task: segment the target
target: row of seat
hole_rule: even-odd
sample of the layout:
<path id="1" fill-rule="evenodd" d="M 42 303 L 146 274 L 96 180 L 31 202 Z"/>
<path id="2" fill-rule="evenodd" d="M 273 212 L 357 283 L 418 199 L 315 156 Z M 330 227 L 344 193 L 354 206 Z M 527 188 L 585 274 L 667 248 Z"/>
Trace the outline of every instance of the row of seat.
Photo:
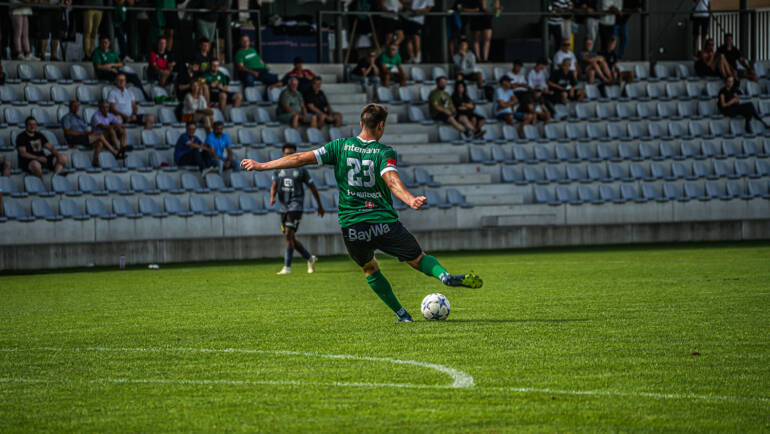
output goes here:
<path id="1" fill-rule="evenodd" d="M 572 205 L 613 203 L 620 204 L 631 202 L 635 203 L 676 201 L 683 202 L 694 200 L 704 201 L 715 200 L 729 200 L 738 199 L 749 200 L 757 198 L 770 199 L 770 181 L 764 180 L 758 181 L 752 180 L 747 182 L 745 190 L 742 182 L 732 181 L 723 182 L 713 181 L 708 181 L 703 184 L 688 182 L 682 185 L 670 183 L 666 183 L 662 185 L 650 184 L 642 184 L 640 189 L 636 184 L 623 184 L 619 186 L 609 185 L 590 186 L 586 185 L 579 185 L 575 187 L 565 186 L 547 187 L 538 185 L 534 189 L 535 203 L 554 205 L 568 204 Z"/>

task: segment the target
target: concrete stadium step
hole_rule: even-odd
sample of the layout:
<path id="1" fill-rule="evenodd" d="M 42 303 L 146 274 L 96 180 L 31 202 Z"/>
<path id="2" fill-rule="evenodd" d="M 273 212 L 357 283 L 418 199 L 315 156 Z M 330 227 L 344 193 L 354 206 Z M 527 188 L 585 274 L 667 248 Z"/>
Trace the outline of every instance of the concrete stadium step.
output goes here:
<path id="1" fill-rule="evenodd" d="M 362 107 L 367 101 L 366 94 L 360 92 L 356 93 L 339 93 L 331 94 L 327 95 L 331 105 L 342 104 L 358 104 Z M 359 112 L 360 114 L 360 107 Z"/>
<path id="2" fill-rule="evenodd" d="M 428 141 L 428 135 L 424 133 L 390 133 L 390 134 L 386 132 L 380 141 L 385 144 L 397 144 L 406 143 L 410 144 L 417 143 L 423 143 Z"/>
<path id="3" fill-rule="evenodd" d="M 491 174 L 481 173 L 476 173 L 474 174 L 449 174 L 433 175 L 433 180 L 440 183 L 443 185 L 453 185 L 476 184 L 488 184 L 492 182 L 492 178 Z"/>
<path id="4" fill-rule="evenodd" d="M 462 160 L 462 155 L 455 153 L 413 153 L 398 151 L 398 156 L 412 165 L 443 164 L 459 164 Z"/>

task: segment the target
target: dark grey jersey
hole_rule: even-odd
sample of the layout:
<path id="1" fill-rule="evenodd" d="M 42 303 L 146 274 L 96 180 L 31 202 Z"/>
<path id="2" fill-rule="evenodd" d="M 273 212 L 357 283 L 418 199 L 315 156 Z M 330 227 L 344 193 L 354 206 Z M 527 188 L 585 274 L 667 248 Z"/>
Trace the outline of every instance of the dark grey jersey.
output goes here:
<path id="1" fill-rule="evenodd" d="M 304 184 L 311 185 L 313 181 L 307 169 L 303 168 L 297 168 L 293 169 L 284 169 L 274 172 L 271 180 L 277 184 L 276 193 L 280 207 L 280 211 L 283 213 L 291 211 L 302 211 L 304 202 Z"/>

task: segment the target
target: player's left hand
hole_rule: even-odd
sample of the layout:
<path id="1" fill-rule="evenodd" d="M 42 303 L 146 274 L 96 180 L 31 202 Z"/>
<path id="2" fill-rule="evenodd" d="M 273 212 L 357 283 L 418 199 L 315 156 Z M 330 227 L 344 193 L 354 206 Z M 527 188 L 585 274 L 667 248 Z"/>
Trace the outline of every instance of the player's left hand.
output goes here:
<path id="1" fill-rule="evenodd" d="M 324 208 L 321 206 L 319 206 L 318 211 L 319 216 L 323 217 L 324 216 L 325 212 Z"/>
<path id="2" fill-rule="evenodd" d="M 252 170 L 259 171 L 261 170 L 262 163 L 249 159 L 246 159 L 242 160 L 241 165 L 245 170 L 250 171 Z"/>
<path id="3" fill-rule="evenodd" d="M 418 197 L 414 197 L 412 201 L 409 205 L 412 209 L 417 210 L 419 209 L 426 204 L 427 204 L 427 198 L 424 196 L 416 196 Z"/>

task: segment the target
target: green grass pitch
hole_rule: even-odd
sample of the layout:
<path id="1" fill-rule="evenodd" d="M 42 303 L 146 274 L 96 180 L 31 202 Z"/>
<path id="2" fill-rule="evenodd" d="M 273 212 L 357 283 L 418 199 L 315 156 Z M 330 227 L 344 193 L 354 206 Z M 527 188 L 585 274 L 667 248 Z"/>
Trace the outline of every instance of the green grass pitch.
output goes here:
<path id="1" fill-rule="evenodd" d="M 304 261 L 296 260 L 293 275 L 276 277 L 279 261 L 193 264 L 148 268 L 104 269 L 0 277 L 0 432 L 61 431 L 316 431 L 473 431 L 770 431 L 770 243 L 727 243 L 435 254 L 451 272 L 474 270 L 485 278 L 484 289 L 444 288 L 439 282 L 381 255 L 380 264 L 399 298 L 417 320 L 411 324 L 396 324 L 394 316 L 376 297 L 349 258 L 320 258 L 316 275 L 306 275 Z M 418 304 L 429 292 L 441 292 L 451 300 L 452 310 L 447 322 L 423 321 Z"/>

